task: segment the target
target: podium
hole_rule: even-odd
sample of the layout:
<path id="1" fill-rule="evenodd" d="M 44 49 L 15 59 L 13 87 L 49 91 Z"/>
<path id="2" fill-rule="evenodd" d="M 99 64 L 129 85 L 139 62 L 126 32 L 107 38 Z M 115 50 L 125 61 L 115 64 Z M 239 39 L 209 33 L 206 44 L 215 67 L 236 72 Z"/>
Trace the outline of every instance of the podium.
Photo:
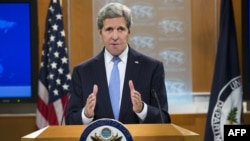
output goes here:
<path id="1" fill-rule="evenodd" d="M 200 137 L 199 134 L 183 128 L 177 125 L 173 124 L 125 124 L 126 128 L 128 129 L 131 134 L 133 138 L 133 141 L 200 141 Z M 62 126 L 49 126 L 29 134 L 25 136 L 21 137 L 21 141 L 79 141 L 81 136 L 81 135 L 86 127 L 86 125 L 64 125 Z"/>

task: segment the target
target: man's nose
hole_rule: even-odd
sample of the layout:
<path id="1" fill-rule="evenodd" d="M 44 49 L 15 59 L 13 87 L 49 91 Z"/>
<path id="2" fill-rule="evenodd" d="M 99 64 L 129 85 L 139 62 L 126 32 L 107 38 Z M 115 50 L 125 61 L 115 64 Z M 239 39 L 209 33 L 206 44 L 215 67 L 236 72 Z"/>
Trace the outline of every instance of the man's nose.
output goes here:
<path id="1" fill-rule="evenodd" d="M 119 36 L 118 37 L 118 33 L 117 30 L 114 30 L 112 34 L 112 38 L 113 40 L 117 40 Z"/>

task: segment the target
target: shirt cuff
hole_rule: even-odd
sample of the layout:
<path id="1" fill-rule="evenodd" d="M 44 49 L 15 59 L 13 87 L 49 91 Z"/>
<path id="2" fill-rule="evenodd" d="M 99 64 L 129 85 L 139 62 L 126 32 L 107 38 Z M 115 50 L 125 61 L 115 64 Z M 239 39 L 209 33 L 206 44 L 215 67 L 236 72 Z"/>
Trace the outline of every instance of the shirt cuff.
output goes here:
<path id="1" fill-rule="evenodd" d="M 81 115 L 83 124 L 88 124 L 93 121 L 93 117 L 91 118 L 86 117 L 84 113 L 85 107 L 84 107 L 82 111 L 82 114 Z"/>
<path id="2" fill-rule="evenodd" d="M 141 120 L 142 121 L 144 121 L 146 117 L 148 109 L 148 108 L 147 104 L 143 102 L 144 106 L 143 105 L 143 109 L 140 113 L 136 113 L 137 115 Z"/>

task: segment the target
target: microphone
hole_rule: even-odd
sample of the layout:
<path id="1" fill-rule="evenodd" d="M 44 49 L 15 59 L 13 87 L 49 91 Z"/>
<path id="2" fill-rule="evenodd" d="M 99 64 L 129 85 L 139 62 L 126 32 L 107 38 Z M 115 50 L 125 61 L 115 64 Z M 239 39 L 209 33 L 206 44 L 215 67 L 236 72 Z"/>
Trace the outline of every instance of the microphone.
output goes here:
<path id="1" fill-rule="evenodd" d="M 69 94 L 67 94 L 67 100 L 63 108 L 63 112 L 62 110 L 63 114 L 62 112 L 61 122 L 60 125 L 63 125 L 63 123 L 66 117 L 65 115 L 69 102 L 71 95 Z"/>
<path id="2" fill-rule="evenodd" d="M 160 113 L 161 122 L 164 123 L 164 120 L 161 107 L 160 105 L 158 96 L 155 90 L 156 89 L 152 89 L 151 91 L 154 96 L 155 99 L 157 103 L 158 109 Z"/>

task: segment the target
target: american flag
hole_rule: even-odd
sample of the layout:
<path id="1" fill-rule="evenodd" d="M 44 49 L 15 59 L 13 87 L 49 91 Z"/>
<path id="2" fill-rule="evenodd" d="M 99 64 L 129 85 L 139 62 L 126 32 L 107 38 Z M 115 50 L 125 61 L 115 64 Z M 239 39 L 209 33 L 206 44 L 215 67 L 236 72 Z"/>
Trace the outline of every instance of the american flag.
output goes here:
<path id="1" fill-rule="evenodd" d="M 46 23 L 46 28 L 43 46 L 42 57 L 42 61 L 40 67 L 39 81 L 38 88 L 38 96 L 36 116 L 36 128 L 39 129 L 51 125 L 58 125 L 65 124 L 64 116 L 65 114 L 65 110 L 67 106 L 68 99 L 68 95 L 70 87 L 71 75 L 69 69 L 69 62 L 67 53 L 67 49 L 65 46 L 65 34 L 63 25 L 63 21 L 62 12 L 60 4 L 58 0 L 51 0 L 49 6 L 47 14 Z"/>

